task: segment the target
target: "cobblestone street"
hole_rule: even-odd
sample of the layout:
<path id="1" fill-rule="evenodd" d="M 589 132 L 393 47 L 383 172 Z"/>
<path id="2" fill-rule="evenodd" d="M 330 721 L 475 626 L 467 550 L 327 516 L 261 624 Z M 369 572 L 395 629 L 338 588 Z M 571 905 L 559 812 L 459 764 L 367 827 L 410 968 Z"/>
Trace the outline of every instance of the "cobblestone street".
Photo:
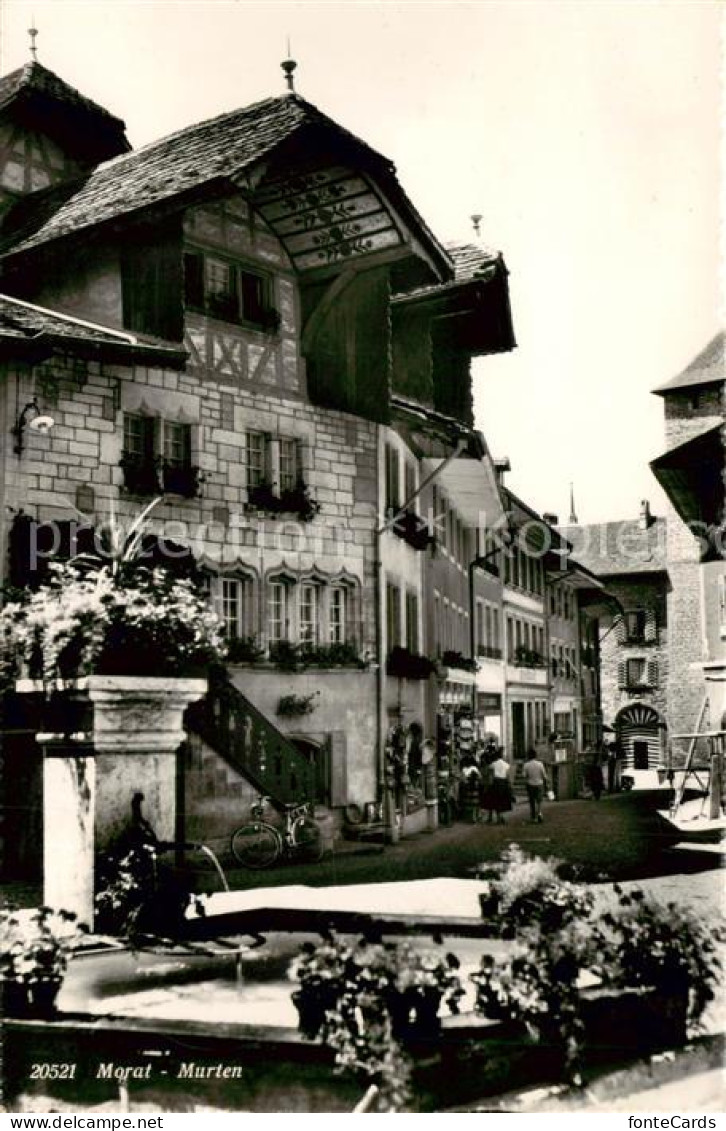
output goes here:
<path id="1" fill-rule="evenodd" d="M 625 793 L 603 797 L 599 803 L 589 799 L 548 804 L 543 825 L 530 825 L 526 805 L 520 801 L 504 826 L 460 823 L 385 847 L 342 841 L 334 854 L 317 865 L 286 865 L 258 873 L 224 863 L 231 889 L 240 889 L 304 883 L 317 886 L 432 878 L 440 876 L 468 877 L 480 864 L 497 860 L 506 846 L 513 842 L 535 855 L 553 855 L 572 865 L 587 880 L 647 881 L 647 888 L 667 901 L 687 902 L 711 911 L 724 904 L 724 878 L 721 855 L 710 848 L 675 849 L 678 842 L 655 812 L 667 806 L 667 794 L 655 792 Z M 217 879 L 206 869 L 195 874 L 200 890 L 217 890 Z"/>

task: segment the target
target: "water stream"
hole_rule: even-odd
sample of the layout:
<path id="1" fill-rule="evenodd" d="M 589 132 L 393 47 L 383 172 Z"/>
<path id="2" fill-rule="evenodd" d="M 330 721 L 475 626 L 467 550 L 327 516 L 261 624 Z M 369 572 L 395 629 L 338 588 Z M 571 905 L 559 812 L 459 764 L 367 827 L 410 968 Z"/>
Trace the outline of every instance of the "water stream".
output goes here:
<path id="1" fill-rule="evenodd" d="M 205 845 L 200 844 L 198 847 L 199 851 L 210 859 L 218 874 L 225 892 L 229 892 L 230 890 L 226 877 L 219 861 L 212 849 Z"/>

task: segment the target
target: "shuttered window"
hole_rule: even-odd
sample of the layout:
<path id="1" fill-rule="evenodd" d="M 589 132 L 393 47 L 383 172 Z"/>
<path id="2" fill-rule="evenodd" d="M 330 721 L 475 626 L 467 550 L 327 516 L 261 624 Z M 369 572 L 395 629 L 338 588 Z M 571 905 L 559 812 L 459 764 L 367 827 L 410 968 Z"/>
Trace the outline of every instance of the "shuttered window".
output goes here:
<path id="1" fill-rule="evenodd" d="M 652 688 L 657 688 L 659 681 L 659 666 L 657 660 L 653 659 L 649 659 L 646 668 L 646 677 L 647 685 Z"/>
<path id="2" fill-rule="evenodd" d="M 648 643 L 656 643 L 658 639 L 658 621 L 655 609 L 649 609 L 645 612 L 644 635 L 644 640 Z"/>
<path id="3" fill-rule="evenodd" d="M 390 445 L 385 446 L 385 505 L 387 510 L 398 511 L 401 505 L 400 494 L 399 469 L 400 464 L 398 451 Z"/>
<path id="4" fill-rule="evenodd" d="M 416 594 L 412 592 L 407 592 L 406 597 L 406 646 L 412 653 L 418 653 L 419 649 L 419 632 L 418 619 L 419 615 L 418 598 Z"/>
<path id="5" fill-rule="evenodd" d="M 401 596 L 399 587 L 388 583 L 386 593 L 386 618 L 389 650 L 393 647 L 401 644 Z"/>

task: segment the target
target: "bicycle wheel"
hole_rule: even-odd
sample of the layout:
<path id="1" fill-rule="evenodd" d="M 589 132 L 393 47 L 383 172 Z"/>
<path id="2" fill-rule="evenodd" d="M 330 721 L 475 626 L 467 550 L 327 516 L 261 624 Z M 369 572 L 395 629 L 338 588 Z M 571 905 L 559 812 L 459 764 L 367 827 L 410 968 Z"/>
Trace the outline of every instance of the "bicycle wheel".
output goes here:
<path id="1" fill-rule="evenodd" d="M 246 867 L 253 869 L 263 869 L 272 865 L 280 857 L 282 847 L 280 838 L 276 830 L 271 826 L 261 822 L 255 822 L 241 827 L 234 832 L 231 838 L 231 850 L 233 855 L 238 862 Z"/>
<path id="2" fill-rule="evenodd" d="M 323 856 L 324 848 L 321 829 L 317 822 L 313 818 L 306 816 L 301 816 L 293 824 L 291 830 L 292 843 L 297 852 L 308 860 L 317 863 Z"/>

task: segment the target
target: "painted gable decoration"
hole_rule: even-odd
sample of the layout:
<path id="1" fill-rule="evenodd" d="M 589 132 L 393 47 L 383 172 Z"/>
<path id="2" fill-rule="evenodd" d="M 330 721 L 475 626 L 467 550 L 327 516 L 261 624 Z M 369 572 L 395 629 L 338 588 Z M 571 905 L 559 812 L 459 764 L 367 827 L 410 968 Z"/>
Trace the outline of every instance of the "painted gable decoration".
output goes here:
<path id="1" fill-rule="evenodd" d="M 255 197 L 257 206 L 286 249 L 297 271 L 302 272 L 394 247 L 400 247 L 403 242 L 394 218 L 381 195 L 366 177 L 349 167 L 334 166 L 277 178 L 258 190 Z"/>

